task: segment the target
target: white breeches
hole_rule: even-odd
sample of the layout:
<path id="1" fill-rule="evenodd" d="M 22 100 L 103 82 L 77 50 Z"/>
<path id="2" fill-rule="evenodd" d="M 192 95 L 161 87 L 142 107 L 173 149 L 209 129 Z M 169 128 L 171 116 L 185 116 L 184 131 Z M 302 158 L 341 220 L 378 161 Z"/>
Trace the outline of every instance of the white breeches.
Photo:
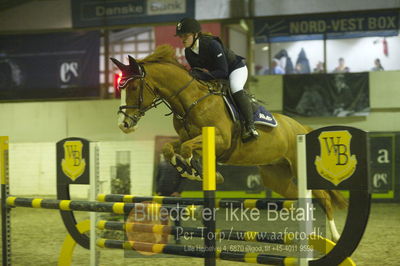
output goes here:
<path id="1" fill-rule="evenodd" d="M 231 91 L 233 94 L 243 89 L 248 77 L 248 70 L 246 66 L 243 66 L 243 67 L 233 70 L 229 76 L 230 85 Z"/>

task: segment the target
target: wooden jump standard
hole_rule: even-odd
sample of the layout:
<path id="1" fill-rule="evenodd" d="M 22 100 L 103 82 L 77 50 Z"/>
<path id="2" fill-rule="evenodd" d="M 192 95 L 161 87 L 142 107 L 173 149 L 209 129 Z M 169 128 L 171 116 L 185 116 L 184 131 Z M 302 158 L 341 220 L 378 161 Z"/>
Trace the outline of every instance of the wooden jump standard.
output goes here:
<path id="1" fill-rule="evenodd" d="M 332 244 L 322 247 L 328 253 L 320 259 L 308 261 L 308 265 L 337 265 L 346 261 L 346 257 L 350 256 L 357 246 L 365 230 L 369 215 L 371 200 L 368 166 L 369 159 L 367 150 L 368 136 L 366 132 L 355 128 L 340 126 L 332 126 L 313 131 L 305 136 L 305 141 L 300 142 L 304 154 L 302 160 L 300 174 L 309 181 L 306 189 L 329 189 L 350 190 L 350 201 L 347 219 L 341 237 L 336 245 Z M 157 210 L 162 207 L 168 207 L 158 203 L 138 205 L 139 203 L 80 201 L 28 198 L 9 197 L 8 152 L 8 137 L 0 137 L 0 177 L 1 181 L 3 265 L 11 265 L 10 232 L 10 207 L 20 206 L 38 208 L 59 209 L 69 214 L 73 211 L 108 212 L 123 214 L 138 206 L 145 207 L 147 211 Z M 240 252 L 235 253 L 218 250 L 215 244 L 215 238 L 204 237 L 205 245 L 192 254 L 182 246 L 124 241 L 100 239 L 96 241 L 98 246 L 113 248 L 133 249 L 158 253 L 173 254 L 186 256 L 201 257 L 205 259 L 205 265 L 214 266 L 216 258 L 238 261 L 273 264 L 294 265 L 298 263 L 297 258 Z M 203 174 L 204 208 L 213 209 L 221 204 L 215 198 L 215 149 L 214 128 L 203 128 Z M 357 166 L 350 175 L 345 175 L 340 167 L 352 167 L 346 164 L 330 165 L 333 161 L 329 156 L 335 156 L 336 161 L 351 156 L 357 160 Z M 204 222 L 205 234 L 217 232 L 214 218 Z M 321 167 L 335 167 L 340 169 L 333 171 L 333 175 L 316 167 L 313 162 L 318 159 Z M 332 146 L 345 147 L 345 149 L 333 148 L 325 149 L 324 142 L 328 138 L 337 140 L 337 143 L 332 141 Z M 193 206 L 183 207 L 193 211 Z M 257 205 L 256 200 L 250 204 Z M 332 155 L 332 151 L 337 152 Z M 344 141 L 340 142 L 343 137 Z"/>

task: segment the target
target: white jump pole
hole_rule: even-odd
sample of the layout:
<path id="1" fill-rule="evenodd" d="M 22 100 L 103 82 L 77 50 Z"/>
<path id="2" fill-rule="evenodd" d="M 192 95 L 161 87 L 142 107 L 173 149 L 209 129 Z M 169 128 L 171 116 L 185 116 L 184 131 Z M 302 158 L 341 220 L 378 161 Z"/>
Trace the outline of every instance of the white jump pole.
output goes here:
<path id="1" fill-rule="evenodd" d="M 307 189 L 307 172 L 306 145 L 306 139 L 305 135 L 297 135 L 297 166 L 298 188 L 298 195 L 299 201 L 298 200 L 299 207 L 306 211 L 312 204 L 312 191 Z M 308 238 L 300 240 L 300 251 L 299 265 L 303 266 L 308 265 L 308 261 L 313 258 L 313 254 L 312 250 L 307 252 L 301 251 L 302 248 L 308 247 Z M 312 221 L 306 221 L 299 222 L 299 234 L 304 232 L 307 237 L 312 233 L 312 229 L 313 225 Z"/>
<path id="2" fill-rule="evenodd" d="M 90 177 L 89 200 L 92 201 L 96 201 L 97 196 L 99 192 L 98 179 L 99 181 L 99 150 L 97 142 L 90 142 L 89 152 L 90 154 Z M 98 214 L 95 212 L 90 212 L 90 266 L 99 266 L 99 256 L 96 244 L 96 232 L 97 218 Z"/>

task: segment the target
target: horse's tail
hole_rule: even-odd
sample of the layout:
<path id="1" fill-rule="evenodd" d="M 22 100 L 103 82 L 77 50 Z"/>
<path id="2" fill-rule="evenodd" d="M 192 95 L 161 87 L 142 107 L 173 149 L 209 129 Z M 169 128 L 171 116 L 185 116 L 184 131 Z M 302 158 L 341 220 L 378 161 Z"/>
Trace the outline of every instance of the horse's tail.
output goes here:
<path id="1" fill-rule="evenodd" d="M 331 202 L 333 207 L 337 209 L 344 209 L 348 207 L 348 201 L 343 195 L 340 191 L 336 190 L 326 190 L 326 191 L 329 195 L 331 198 Z"/>
<path id="2" fill-rule="evenodd" d="M 302 125 L 305 129 L 307 133 L 308 133 L 314 130 L 314 129 L 309 126 L 305 125 Z"/>

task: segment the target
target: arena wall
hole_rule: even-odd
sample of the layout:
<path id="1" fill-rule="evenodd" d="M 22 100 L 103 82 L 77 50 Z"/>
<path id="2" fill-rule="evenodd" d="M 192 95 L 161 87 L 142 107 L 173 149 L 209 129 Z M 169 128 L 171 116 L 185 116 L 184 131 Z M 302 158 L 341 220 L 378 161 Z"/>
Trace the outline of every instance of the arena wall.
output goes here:
<path id="1" fill-rule="evenodd" d="M 356 127 L 368 131 L 400 131 L 400 109 L 399 105 L 400 99 L 400 94 L 398 90 L 398 85 L 400 82 L 399 71 L 386 71 L 384 72 L 369 72 L 370 103 L 371 111 L 368 116 L 362 117 L 325 117 L 297 118 L 301 123 L 306 124 L 314 128 L 317 128 L 329 125 L 344 125 Z M 256 76 L 251 85 L 252 91 L 259 99 L 265 102 L 268 110 L 275 112 L 282 112 L 283 94 L 283 76 L 280 75 Z"/>
<path id="2" fill-rule="evenodd" d="M 55 195 L 55 177 L 56 173 L 55 162 L 55 142 L 67 137 L 82 137 L 94 141 L 100 141 L 101 179 L 106 180 L 103 186 L 106 193 L 109 186 L 112 168 L 116 164 L 116 151 L 130 151 L 132 188 L 132 194 L 149 195 L 152 191 L 154 138 L 158 135 L 170 136 L 175 134 L 172 125 L 171 116 L 164 116 L 169 110 L 162 106 L 147 113 L 140 122 L 137 132 L 127 135 L 121 132 L 117 126 L 117 111 L 119 104 L 119 100 L 86 100 L 84 101 L 27 102 L 23 103 L 4 103 L 0 105 L 0 135 L 10 136 L 10 155 L 11 193 L 18 195 Z M 337 124 L 357 127 L 369 131 L 400 131 L 400 109 L 397 104 L 400 100 L 400 95 L 397 91 L 400 80 L 398 71 L 390 72 L 374 72 L 370 74 L 371 114 L 366 117 L 330 117 L 298 118 L 301 122 L 316 128 L 324 126 Z M 252 90 L 257 97 L 265 101 L 267 109 L 276 112 L 282 112 L 282 76 L 257 76 L 258 83 L 251 83 Z M 87 186 L 74 186 L 72 193 L 79 197 L 87 197 Z"/>
<path id="3" fill-rule="evenodd" d="M 129 151 L 131 167 L 130 171 L 132 188 L 131 193 L 141 195 L 150 195 L 152 191 L 153 175 L 154 139 L 156 135 L 164 135 L 169 136 L 174 135 L 171 118 L 163 116 L 170 111 L 162 106 L 154 110 L 149 111 L 141 122 L 137 132 L 127 135 L 121 132 L 117 126 L 117 111 L 119 104 L 119 100 L 95 100 L 91 101 L 41 102 L 19 103 L 4 103 L 0 105 L 0 122 L 1 120 L 0 135 L 10 137 L 10 157 L 11 193 L 17 195 L 56 195 L 56 150 L 55 143 L 63 138 L 72 137 L 82 137 L 92 141 L 100 141 L 100 178 L 105 192 L 109 194 L 110 182 L 113 169 L 116 165 L 116 151 Z M 74 197 L 83 198 L 88 197 L 88 186 L 82 185 L 73 185 L 71 193 Z"/>

